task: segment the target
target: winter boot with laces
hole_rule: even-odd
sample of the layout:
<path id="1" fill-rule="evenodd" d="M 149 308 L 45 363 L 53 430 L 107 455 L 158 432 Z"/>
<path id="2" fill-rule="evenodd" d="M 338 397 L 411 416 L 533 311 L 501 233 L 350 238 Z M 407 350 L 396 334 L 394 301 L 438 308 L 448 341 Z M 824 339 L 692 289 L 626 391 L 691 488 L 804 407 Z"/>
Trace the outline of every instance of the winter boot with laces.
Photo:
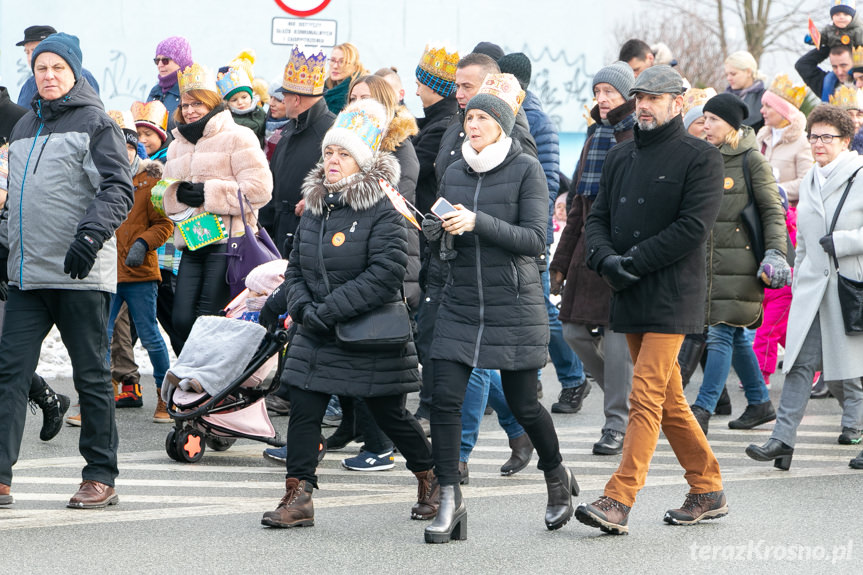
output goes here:
<path id="1" fill-rule="evenodd" d="M 64 415 L 70 405 L 70 398 L 62 394 L 58 394 L 38 375 L 34 373 L 31 390 L 38 388 L 38 391 L 31 391 L 29 399 L 32 404 L 39 407 L 43 413 L 43 423 L 40 432 L 40 439 L 45 442 L 53 439 L 59 432 L 62 427 Z"/>
<path id="2" fill-rule="evenodd" d="M 703 520 L 719 518 L 728 514 L 728 507 L 723 490 L 698 494 L 688 493 L 682 508 L 668 510 L 663 518 L 666 523 L 677 525 L 693 525 Z"/>
<path id="3" fill-rule="evenodd" d="M 314 508 L 312 499 L 313 485 L 305 479 L 301 481 L 295 478 L 286 478 L 286 492 L 276 509 L 265 513 L 261 521 L 262 525 L 273 527 L 284 528 L 314 526 Z"/>
<path id="4" fill-rule="evenodd" d="M 628 534 L 628 517 L 631 507 L 604 495 L 591 504 L 580 504 L 575 511 L 575 517 L 582 523 L 589 526 L 598 528 L 604 532 L 619 535 Z"/>
<path id="5" fill-rule="evenodd" d="M 433 469 L 414 473 L 418 481 L 418 488 L 417 501 L 413 506 L 411 510 L 411 519 L 420 520 L 429 520 L 434 518 L 437 514 L 440 501 L 440 487 L 435 476 Z"/>

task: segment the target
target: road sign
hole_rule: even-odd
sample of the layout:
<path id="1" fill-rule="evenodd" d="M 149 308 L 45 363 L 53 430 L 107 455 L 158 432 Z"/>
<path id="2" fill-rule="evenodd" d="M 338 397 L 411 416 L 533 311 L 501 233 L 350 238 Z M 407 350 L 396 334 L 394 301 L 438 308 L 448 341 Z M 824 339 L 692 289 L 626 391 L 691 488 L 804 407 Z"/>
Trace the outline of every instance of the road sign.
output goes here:
<path id="1" fill-rule="evenodd" d="M 336 45 L 337 22 L 333 20 L 315 20 L 303 18 L 277 18 L 273 18 L 271 40 L 273 44 L 292 45 L 297 44 L 310 47 L 331 47 Z"/>

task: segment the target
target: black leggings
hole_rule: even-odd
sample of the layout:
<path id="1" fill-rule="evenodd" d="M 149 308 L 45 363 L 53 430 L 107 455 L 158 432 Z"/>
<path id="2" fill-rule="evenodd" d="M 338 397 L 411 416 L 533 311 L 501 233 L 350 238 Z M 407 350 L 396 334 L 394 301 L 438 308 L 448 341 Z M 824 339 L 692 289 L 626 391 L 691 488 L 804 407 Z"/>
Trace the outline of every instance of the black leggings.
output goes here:
<path id="1" fill-rule="evenodd" d="M 456 485 L 459 481 L 458 464 L 461 439 L 461 409 L 467 384 L 472 370 L 471 366 L 447 360 L 434 360 L 434 383 L 431 410 L 431 430 L 435 472 L 441 485 Z M 537 399 L 536 369 L 516 371 L 501 371 L 502 386 L 506 400 L 518 422 L 525 430 L 539 456 L 538 469 L 545 471 L 553 470 L 562 462 L 557 435 L 550 415 Z"/>
<path id="2" fill-rule="evenodd" d="M 291 414 L 288 425 L 286 470 L 287 476 L 311 482 L 317 488 L 317 448 L 321 431 L 321 424 L 331 395 L 325 393 L 310 391 L 290 386 Z M 418 422 L 405 408 L 405 394 L 399 395 L 363 398 L 375 421 L 392 441 L 406 460 L 406 465 L 409 470 L 415 472 L 425 471 L 432 468 L 433 462 L 430 445 Z"/>
<path id="3" fill-rule="evenodd" d="M 224 255 L 228 244 L 212 244 L 194 251 L 184 250 L 178 273 L 176 289 L 174 294 L 173 323 L 177 338 L 184 344 L 196 319 L 203 315 L 215 315 L 230 302 L 230 289 L 226 280 L 228 258 Z"/>

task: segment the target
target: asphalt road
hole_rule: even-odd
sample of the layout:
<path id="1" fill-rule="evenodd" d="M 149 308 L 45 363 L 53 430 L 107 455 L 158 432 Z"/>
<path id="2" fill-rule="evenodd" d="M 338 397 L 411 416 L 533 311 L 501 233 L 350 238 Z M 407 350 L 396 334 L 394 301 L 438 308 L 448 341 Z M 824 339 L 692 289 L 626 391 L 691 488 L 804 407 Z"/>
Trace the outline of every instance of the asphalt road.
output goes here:
<path id="1" fill-rule="evenodd" d="M 393 471 L 366 473 L 342 470 L 339 460 L 359 449 L 354 443 L 345 452 L 328 454 L 320 469 L 320 490 L 315 493 L 316 525 L 312 528 L 277 530 L 260 526 L 261 513 L 274 508 L 283 492 L 284 470 L 262 459 L 263 444 L 242 440 L 225 453 L 207 452 L 199 464 L 189 465 L 170 461 L 163 448 L 168 426 L 150 423 L 155 398 L 149 388 L 144 409 L 117 410 L 121 442 L 120 475 L 116 483 L 121 505 L 97 511 L 66 510 L 64 504 L 77 488 L 83 461 L 77 453 L 78 428 L 66 427 L 53 442 L 38 441 L 41 414 L 28 418 L 25 440 L 12 485 L 17 504 L 0 512 L 0 573 L 396 573 L 415 572 L 476 573 L 525 572 L 558 573 L 860 573 L 863 550 L 861 531 L 863 471 L 850 470 L 847 463 L 863 446 L 838 446 L 840 409 L 834 399 L 811 401 L 789 473 L 749 460 L 742 451 L 749 442 L 761 443 L 769 436 L 770 424 L 753 431 L 735 432 L 727 428 L 728 417 L 713 417 L 709 439 L 721 463 L 730 512 L 726 518 L 692 527 L 673 527 L 661 522 L 666 509 L 680 506 L 687 490 L 682 471 L 665 439 L 661 437 L 646 485 L 630 515 L 630 536 L 608 536 L 574 521 L 555 533 L 544 529 L 545 486 L 535 464 L 513 477 L 501 477 L 497 470 L 508 457 L 507 439 L 492 415 L 484 418 L 479 443 L 470 462 L 471 483 L 463 489 L 469 512 L 467 541 L 434 546 L 423 544 L 423 523 L 408 518 L 416 492 L 415 481 L 399 458 Z M 578 501 L 594 501 L 617 464 L 617 457 L 593 456 L 590 451 L 601 427 L 602 392 L 595 385 L 579 415 L 554 415 L 565 460 L 573 466 L 582 489 Z M 546 407 L 550 407 L 560 389 L 550 368 L 543 374 Z M 733 377 L 728 380 L 736 418 L 746 403 Z M 73 391 L 68 378 L 50 382 L 63 393 Z M 770 398 L 778 402 L 782 377 L 776 377 Z M 274 425 L 284 433 L 288 419 L 274 417 Z M 691 401 L 698 389 L 689 388 Z"/>

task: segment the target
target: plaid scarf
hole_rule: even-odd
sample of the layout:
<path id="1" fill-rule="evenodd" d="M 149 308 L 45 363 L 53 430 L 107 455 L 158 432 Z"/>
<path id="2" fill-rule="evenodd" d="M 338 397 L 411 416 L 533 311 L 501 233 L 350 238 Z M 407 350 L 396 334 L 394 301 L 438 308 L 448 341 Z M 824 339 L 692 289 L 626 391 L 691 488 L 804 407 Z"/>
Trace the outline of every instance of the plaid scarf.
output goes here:
<path id="1" fill-rule="evenodd" d="M 622 131 L 631 130 L 635 122 L 635 113 L 629 113 L 622 120 L 613 126 L 605 123 L 599 123 L 589 142 L 590 146 L 585 156 L 582 171 L 576 189 L 576 194 L 594 197 L 598 194 L 601 173 L 603 164 L 608 152 L 617 142 L 614 133 Z"/>

